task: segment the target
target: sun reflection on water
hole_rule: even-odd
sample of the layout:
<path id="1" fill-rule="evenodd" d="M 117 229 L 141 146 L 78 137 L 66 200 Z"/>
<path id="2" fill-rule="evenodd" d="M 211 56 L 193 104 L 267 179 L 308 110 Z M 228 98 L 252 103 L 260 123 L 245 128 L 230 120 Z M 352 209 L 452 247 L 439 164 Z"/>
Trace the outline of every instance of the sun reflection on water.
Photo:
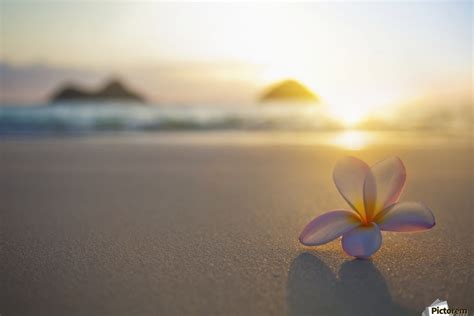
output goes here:
<path id="1" fill-rule="evenodd" d="M 374 141 L 374 135 L 367 131 L 347 130 L 336 135 L 331 141 L 331 143 L 337 146 L 345 149 L 354 150 L 359 150 L 364 148 Z"/>

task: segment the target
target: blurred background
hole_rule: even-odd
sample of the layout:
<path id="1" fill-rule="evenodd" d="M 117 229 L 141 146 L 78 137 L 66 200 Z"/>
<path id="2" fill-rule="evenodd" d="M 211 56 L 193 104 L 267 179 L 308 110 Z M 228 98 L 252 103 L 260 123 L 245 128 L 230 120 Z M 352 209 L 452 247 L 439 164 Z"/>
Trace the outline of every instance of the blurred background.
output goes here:
<path id="1" fill-rule="evenodd" d="M 281 4 L 261 3 L 220 4 L 211 3 L 101 2 L 57 2 L 1 1 L 0 82 L 0 135 L 35 135 L 117 133 L 161 131 L 282 131 L 331 132 L 344 130 L 397 131 L 421 131 L 464 134 L 470 130 L 472 123 L 472 6 L 470 2 L 398 2 Z"/>

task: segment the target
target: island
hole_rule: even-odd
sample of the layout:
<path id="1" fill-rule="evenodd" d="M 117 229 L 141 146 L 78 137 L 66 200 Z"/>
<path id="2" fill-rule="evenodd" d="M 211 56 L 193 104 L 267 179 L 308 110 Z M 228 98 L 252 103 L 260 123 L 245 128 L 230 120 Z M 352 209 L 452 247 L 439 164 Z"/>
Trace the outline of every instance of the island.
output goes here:
<path id="1" fill-rule="evenodd" d="M 281 102 L 304 103 L 312 103 L 319 102 L 319 97 L 308 88 L 299 82 L 293 79 L 288 79 L 277 83 L 269 87 L 263 94 L 260 98 L 260 102 Z"/>
<path id="2" fill-rule="evenodd" d="M 111 79 L 104 84 L 104 86 L 97 90 L 89 91 L 72 84 L 65 85 L 53 94 L 51 98 L 51 102 L 76 101 L 110 101 L 114 100 L 132 102 L 145 102 L 145 98 L 139 94 L 130 90 L 118 79 Z"/>

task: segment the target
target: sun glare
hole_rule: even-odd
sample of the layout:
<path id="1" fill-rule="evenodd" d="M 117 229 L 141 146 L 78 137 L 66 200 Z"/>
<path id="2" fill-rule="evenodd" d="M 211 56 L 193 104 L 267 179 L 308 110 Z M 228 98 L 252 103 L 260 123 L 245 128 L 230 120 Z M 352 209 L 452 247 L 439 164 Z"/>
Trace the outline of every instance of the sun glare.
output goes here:
<path id="1" fill-rule="evenodd" d="M 329 114 L 342 123 L 347 128 L 351 128 L 365 120 L 370 116 L 384 115 L 393 108 L 397 107 L 401 99 L 402 92 L 395 89 L 388 91 L 368 91 L 364 93 L 361 91 L 347 91 L 343 96 L 339 93 L 334 93 L 334 90 L 321 92 L 322 97 L 326 98 Z"/>
<path id="2" fill-rule="evenodd" d="M 367 113 L 363 109 L 359 107 L 343 106 L 330 106 L 329 109 L 330 114 L 336 118 L 339 121 L 346 127 L 352 127 L 358 123 L 366 117 Z"/>
<path id="3" fill-rule="evenodd" d="M 345 149 L 354 150 L 359 150 L 364 148 L 368 145 L 373 141 L 373 136 L 369 132 L 363 131 L 359 131 L 349 130 L 338 134 L 332 139 L 331 143 L 337 146 Z"/>

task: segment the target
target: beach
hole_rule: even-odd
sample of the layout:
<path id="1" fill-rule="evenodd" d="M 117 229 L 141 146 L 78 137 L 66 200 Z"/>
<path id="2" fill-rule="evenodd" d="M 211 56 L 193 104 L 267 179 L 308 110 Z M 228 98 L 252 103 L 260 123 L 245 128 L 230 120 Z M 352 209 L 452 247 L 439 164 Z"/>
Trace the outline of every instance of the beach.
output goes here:
<path id="1" fill-rule="evenodd" d="M 0 311 L 1 316 L 31 315 L 418 315 L 437 298 L 448 301 L 450 307 L 473 309 L 473 192 L 472 147 L 469 142 L 459 142 L 454 138 L 440 143 L 421 140 L 408 143 L 398 142 L 373 144 L 359 149 L 305 142 L 173 141 L 173 137 L 156 135 L 147 137 L 66 137 L 5 139 L 0 142 Z M 356 156 L 372 164 L 388 156 L 399 156 L 405 164 L 408 175 L 401 201 L 421 201 L 431 208 L 436 218 L 436 227 L 421 233 L 383 233 L 382 248 L 370 260 L 355 260 L 344 253 L 338 240 L 319 247 L 303 247 L 297 239 L 305 225 L 314 217 L 330 210 L 348 207 L 332 182 L 332 171 L 337 159 L 347 155 Z"/>

